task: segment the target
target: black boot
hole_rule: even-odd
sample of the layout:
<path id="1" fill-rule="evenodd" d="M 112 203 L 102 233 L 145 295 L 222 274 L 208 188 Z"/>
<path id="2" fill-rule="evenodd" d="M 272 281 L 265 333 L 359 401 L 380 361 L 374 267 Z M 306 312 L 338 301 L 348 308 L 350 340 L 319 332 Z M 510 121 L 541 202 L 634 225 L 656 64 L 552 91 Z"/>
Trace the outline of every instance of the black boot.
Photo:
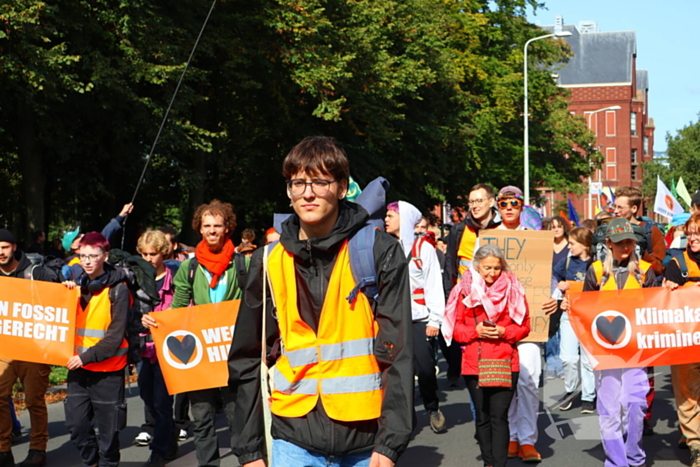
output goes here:
<path id="1" fill-rule="evenodd" d="M 6 451 L 8 452 L 0 452 L 0 467 L 15 467 L 15 464 L 13 455 L 11 451 Z"/>
<path id="2" fill-rule="evenodd" d="M 42 467 L 46 465 L 46 451 L 42 450 L 30 449 L 28 453 L 27 457 L 24 461 L 19 464 L 20 467 Z"/>

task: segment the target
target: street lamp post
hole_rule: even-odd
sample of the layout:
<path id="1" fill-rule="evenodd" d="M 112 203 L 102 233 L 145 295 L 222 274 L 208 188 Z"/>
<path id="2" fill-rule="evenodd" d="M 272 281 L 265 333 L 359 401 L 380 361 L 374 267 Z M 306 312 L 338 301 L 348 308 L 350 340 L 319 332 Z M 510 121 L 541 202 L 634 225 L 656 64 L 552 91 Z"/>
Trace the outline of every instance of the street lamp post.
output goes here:
<path id="1" fill-rule="evenodd" d="M 619 105 L 614 105 L 589 112 L 588 115 L 587 121 L 589 129 L 591 128 L 591 119 L 592 115 L 601 112 L 610 110 L 614 111 L 622 109 Z M 592 195 L 591 190 L 592 192 L 592 170 L 589 175 L 588 212 L 588 217 L 592 219 L 593 217 Z"/>
<path id="2" fill-rule="evenodd" d="M 525 199 L 525 203 L 529 205 L 529 193 L 530 189 L 529 178 L 529 120 L 528 97 L 528 69 L 527 48 L 530 43 L 539 40 L 554 37 L 565 37 L 573 35 L 568 31 L 559 31 L 554 33 L 541 36 L 530 39 L 526 42 L 523 49 L 524 51 L 524 123 L 524 181 L 523 186 Z"/>

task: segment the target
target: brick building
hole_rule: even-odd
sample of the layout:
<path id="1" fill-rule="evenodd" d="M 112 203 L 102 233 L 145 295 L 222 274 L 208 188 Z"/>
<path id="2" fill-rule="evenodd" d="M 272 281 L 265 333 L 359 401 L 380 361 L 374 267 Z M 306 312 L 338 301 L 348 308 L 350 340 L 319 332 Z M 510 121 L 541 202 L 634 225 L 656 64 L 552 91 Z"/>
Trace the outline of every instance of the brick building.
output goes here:
<path id="1" fill-rule="evenodd" d="M 558 71 L 558 85 L 571 91 L 571 103 L 569 107 L 570 113 L 586 118 L 588 125 L 596 134 L 598 148 L 605 157 L 602 169 L 593 172 L 590 177 L 594 187 L 601 184 L 606 191 L 621 186 L 641 186 L 643 174 L 639 163 L 653 159 L 654 130 L 653 119 L 649 119 L 648 93 L 649 83 L 647 70 L 641 70 L 636 68 L 636 35 L 634 31 L 612 32 L 600 32 L 595 22 L 589 21 L 581 22 L 577 25 L 565 25 L 561 16 L 557 15 L 554 26 L 543 28 L 550 31 L 561 29 L 571 32 L 571 36 L 565 37 L 574 55 L 566 65 Z M 585 180 L 586 194 L 579 197 L 568 193 L 581 219 L 594 216 L 598 202 L 598 194 L 589 195 L 589 180 Z M 545 208 L 547 215 L 552 215 L 552 207 L 567 200 L 567 194 L 555 193 L 545 188 L 540 190 L 547 201 Z M 599 110 L 619 106 L 616 110 Z"/>

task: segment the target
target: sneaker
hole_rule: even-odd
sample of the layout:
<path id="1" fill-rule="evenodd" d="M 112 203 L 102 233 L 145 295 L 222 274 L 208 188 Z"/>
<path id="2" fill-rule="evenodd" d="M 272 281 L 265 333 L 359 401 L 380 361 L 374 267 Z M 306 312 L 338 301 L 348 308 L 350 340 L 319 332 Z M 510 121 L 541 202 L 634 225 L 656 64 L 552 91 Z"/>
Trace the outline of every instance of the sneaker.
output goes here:
<path id="1" fill-rule="evenodd" d="M 436 433 L 440 433 L 444 431 L 446 426 L 446 421 L 444 416 L 439 409 L 435 411 L 431 411 L 429 416 L 430 420 L 430 426 L 432 430 Z"/>
<path id="2" fill-rule="evenodd" d="M 167 463 L 166 459 L 153 450 L 150 456 L 146 463 L 142 467 L 165 467 L 166 463 Z"/>
<path id="3" fill-rule="evenodd" d="M 582 401 L 581 413 L 584 414 L 591 414 L 595 413 L 595 406 L 593 402 L 591 401 Z"/>
<path id="4" fill-rule="evenodd" d="M 509 442 L 508 451 L 508 455 L 507 453 L 508 458 L 515 458 L 519 457 L 519 453 L 520 449 L 519 443 L 515 441 L 511 441 Z"/>
<path id="5" fill-rule="evenodd" d="M 187 440 L 189 436 L 187 430 L 181 429 L 179 432 L 178 439 L 179 441 L 183 441 L 183 442 Z"/>
<path id="6" fill-rule="evenodd" d="M 149 433 L 145 432 L 140 432 L 134 440 L 133 444 L 141 446 L 147 446 L 151 443 L 152 439 L 152 437 Z"/>
<path id="7" fill-rule="evenodd" d="M 542 458 L 541 456 L 534 446 L 535 445 L 525 444 L 520 446 L 520 451 L 519 455 L 524 463 L 537 463 L 541 462 Z"/>
<path id="8" fill-rule="evenodd" d="M 697 446 L 692 446 L 691 448 L 690 446 L 691 454 L 691 467 L 700 467 L 700 448 L 696 447 Z"/>
<path id="9" fill-rule="evenodd" d="M 564 411 L 570 410 L 573 404 L 573 401 L 575 393 L 573 392 L 567 392 L 561 400 L 559 404 L 559 410 Z"/>
<path id="10" fill-rule="evenodd" d="M 11 451 L 6 451 L 8 452 L 0 452 L 0 467 L 15 467 L 15 464 L 13 455 Z"/>
<path id="11" fill-rule="evenodd" d="M 27 457 L 24 461 L 19 464 L 20 467 L 42 467 L 46 465 L 46 451 L 44 450 L 29 449 Z"/>

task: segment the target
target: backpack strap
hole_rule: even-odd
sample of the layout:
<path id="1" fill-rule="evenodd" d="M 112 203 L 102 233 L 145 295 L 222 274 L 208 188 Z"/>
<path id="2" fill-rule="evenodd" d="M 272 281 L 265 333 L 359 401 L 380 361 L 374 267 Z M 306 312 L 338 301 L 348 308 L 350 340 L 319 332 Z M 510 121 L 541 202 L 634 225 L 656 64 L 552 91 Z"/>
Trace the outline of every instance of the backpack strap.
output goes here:
<path id="1" fill-rule="evenodd" d="M 597 285 L 598 283 L 599 287 L 601 287 L 605 284 L 604 283 L 603 279 L 608 279 L 604 277 L 603 265 L 602 261 L 599 260 L 592 263 L 591 267 L 593 267 L 595 273 Z"/>
<path id="2" fill-rule="evenodd" d="M 193 287 L 195 278 L 196 271 L 199 264 L 197 259 L 196 256 L 193 256 L 190 261 L 188 271 L 188 281 L 190 285 L 190 287 Z"/>
<path id="3" fill-rule="evenodd" d="M 31 264 L 21 272 L 20 277 L 26 279 L 30 280 L 34 280 L 34 278 L 33 273 L 36 267 L 40 265 L 37 264 Z"/>
<path id="4" fill-rule="evenodd" d="M 652 252 L 652 230 L 653 226 L 651 222 L 647 221 L 645 221 L 643 226 L 645 231 L 645 234 L 647 242 L 646 250 L 650 255 Z"/>
<path id="5" fill-rule="evenodd" d="M 346 299 L 350 302 L 354 302 L 357 297 L 358 291 L 364 293 L 370 301 L 378 302 L 379 290 L 377 281 L 373 250 L 375 238 L 375 226 L 372 222 L 368 222 L 350 238 L 349 243 L 350 262 L 352 271 L 356 284 Z"/>
<path id="6" fill-rule="evenodd" d="M 245 255 L 238 253 L 234 253 L 234 265 L 236 270 L 239 288 L 243 290 L 245 283 L 247 271 L 246 264 L 246 259 Z"/>

